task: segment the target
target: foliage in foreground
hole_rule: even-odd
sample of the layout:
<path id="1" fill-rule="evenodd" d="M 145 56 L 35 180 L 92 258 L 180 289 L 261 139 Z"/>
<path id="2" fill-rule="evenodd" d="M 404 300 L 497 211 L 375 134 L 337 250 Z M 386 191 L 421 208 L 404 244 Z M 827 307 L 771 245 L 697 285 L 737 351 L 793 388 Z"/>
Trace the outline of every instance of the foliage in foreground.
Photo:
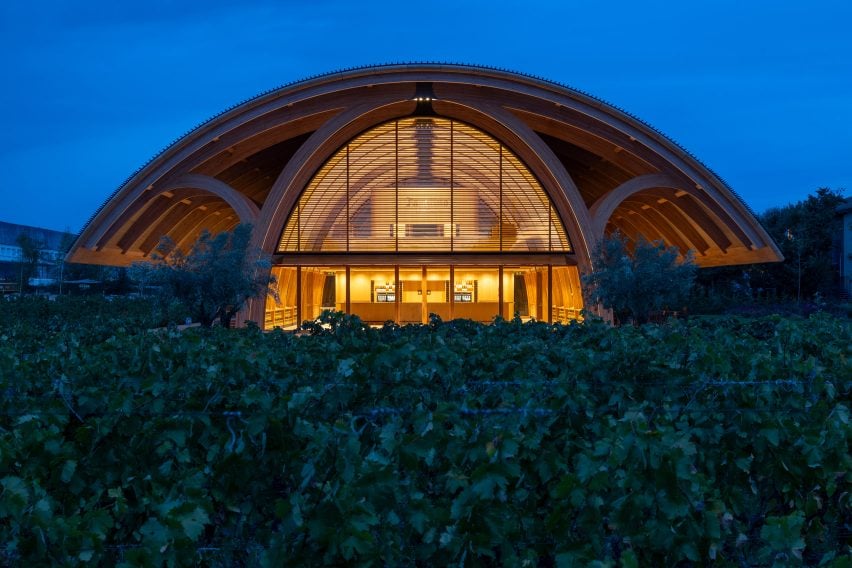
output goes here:
<path id="1" fill-rule="evenodd" d="M 822 316 L 804 320 L 730 318 L 616 329 L 597 324 L 554 326 L 502 321 L 488 327 L 463 321 L 412 327 L 367 328 L 355 318 L 331 315 L 303 336 L 224 329 L 130 333 L 134 329 L 84 324 L 36 337 L 8 320 L 0 330 L 0 472 L 0 557 L 10 564 L 255 565 L 423 565 L 660 566 L 844 565 L 849 559 L 849 443 L 850 333 L 848 323 Z"/>

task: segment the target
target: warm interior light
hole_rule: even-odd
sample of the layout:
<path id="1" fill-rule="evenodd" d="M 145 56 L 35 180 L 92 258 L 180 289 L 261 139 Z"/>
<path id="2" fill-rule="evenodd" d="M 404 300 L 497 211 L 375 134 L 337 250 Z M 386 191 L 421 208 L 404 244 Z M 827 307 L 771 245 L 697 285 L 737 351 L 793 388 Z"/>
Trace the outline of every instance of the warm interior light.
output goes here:
<path id="1" fill-rule="evenodd" d="M 519 159 L 488 135 L 463 123 L 416 114 L 409 118 L 388 122 L 363 133 L 333 156 L 308 186 L 291 214 L 279 243 L 279 252 L 317 252 L 426 251 L 438 252 L 511 251 L 550 252 L 571 251 L 570 243 L 556 212 L 540 184 Z M 417 93 L 417 106 L 429 107 L 426 94 Z"/>

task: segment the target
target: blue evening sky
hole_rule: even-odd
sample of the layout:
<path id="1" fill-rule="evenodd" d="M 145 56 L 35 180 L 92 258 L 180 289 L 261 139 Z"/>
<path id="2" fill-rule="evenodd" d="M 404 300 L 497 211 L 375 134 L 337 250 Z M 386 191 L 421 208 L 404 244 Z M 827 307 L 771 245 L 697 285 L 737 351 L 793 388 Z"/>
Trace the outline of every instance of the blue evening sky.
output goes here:
<path id="1" fill-rule="evenodd" d="M 0 82 L 0 220 L 75 231 L 128 175 L 183 133 L 230 106 L 266 90 L 307 76 L 366 64 L 421 61 L 459 62 L 494 66 L 541 76 L 580 89 L 626 110 L 661 130 L 715 170 L 758 212 L 802 199 L 820 187 L 852 190 L 852 4 L 844 0 L 784 1 L 719 0 L 695 1 L 432 2 L 385 2 L 322 0 L 298 2 L 254 0 L 242 1 L 5 0 L 0 6 Z"/>

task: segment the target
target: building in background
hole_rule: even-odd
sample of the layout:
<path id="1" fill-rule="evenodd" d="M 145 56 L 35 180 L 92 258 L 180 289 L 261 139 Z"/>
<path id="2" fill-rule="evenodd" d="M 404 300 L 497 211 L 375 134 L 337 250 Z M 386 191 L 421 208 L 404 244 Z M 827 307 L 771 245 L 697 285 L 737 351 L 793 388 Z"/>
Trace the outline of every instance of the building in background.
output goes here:
<path id="1" fill-rule="evenodd" d="M 845 298 L 852 298 L 852 198 L 847 198 L 845 202 L 837 208 L 837 213 L 841 220 L 841 228 L 839 238 L 839 256 L 838 263 L 840 278 L 840 284 L 845 293 Z"/>
<path id="2" fill-rule="evenodd" d="M 246 222 L 253 225 L 253 244 L 272 260 L 278 296 L 252 301 L 239 318 L 270 327 L 291 328 L 329 308 L 355 313 L 367 322 L 426 322 L 429 314 L 486 321 L 498 316 L 565 322 L 578 317 L 583 305 L 580 275 L 591 268 L 592 251 L 603 237 L 617 231 L 631 240 L 661 241 L 695 257 L 699 267 L 780 261 L 781 253 L 745 203 L 711 170 L 667 137 L 636 118 L 589 95 L 540 78 L 477 66 L 434 64 L 374 66 L 323 75 L 276 89 L 229 109 L 186 134 L 134 174 L 97 210 L 68 254 L 68 261 L 123 266 L 148 258 L 164 235 L 186 250 L 204 229 L 216 233 Z"/>
<path id="3" fill-rule="evenodd" d="M 66 232 L 0 221 L 0 291 L 6 293 L 19 291 L 25 284 L 32 287 L 47 286 L 55 283 L 60 276 L 65 254 L 74 236 Z M 31 259 L 35 260 L 31 270 L 27 266 Z"/>

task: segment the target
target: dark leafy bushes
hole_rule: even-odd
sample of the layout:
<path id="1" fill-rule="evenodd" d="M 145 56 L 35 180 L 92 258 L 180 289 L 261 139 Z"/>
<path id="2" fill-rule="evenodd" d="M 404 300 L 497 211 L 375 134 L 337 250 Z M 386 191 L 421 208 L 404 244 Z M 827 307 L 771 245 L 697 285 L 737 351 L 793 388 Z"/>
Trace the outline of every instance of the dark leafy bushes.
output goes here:
<path id="1" fill-rule="evenodd" d="M 728 318 L 619 329 L 597 324 L 562 326 L 500 321 L 488 327 L 464 321 L 371 329 L 354 318 L 332 314 L 300 335 L 243 330 L 136 331 L 113 320 L 113 333 L 104 337 L 102 319 L 49 327 L 37 336 L 27 331 L 33 324 L 6 319 L 0 332 L 0 537 L 6 564 L 85 563 L 252 565 L 562 565 L 843 565 L 849 554 L 849 439 L 850 337 L 848 323 L 819 315 L 806 320 Z"/>

